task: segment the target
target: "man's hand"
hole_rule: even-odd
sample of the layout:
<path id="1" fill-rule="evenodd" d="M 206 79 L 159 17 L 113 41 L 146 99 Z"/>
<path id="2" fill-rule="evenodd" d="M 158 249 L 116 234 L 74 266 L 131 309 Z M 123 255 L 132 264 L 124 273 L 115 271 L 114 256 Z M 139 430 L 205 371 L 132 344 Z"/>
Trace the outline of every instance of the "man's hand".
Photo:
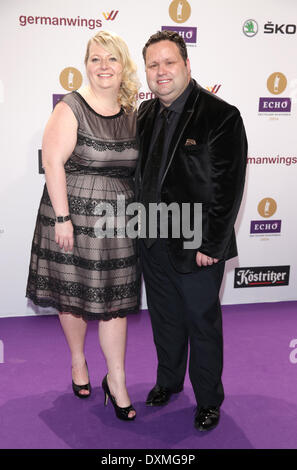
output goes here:
<path id="1" fill-rule="evenodd" d="M 199 267 L 212 265 L 213 264 L 217 263 L 219 260 L 220 259 L 210 257 L 198 251 L 196 255 L 196 262 Z"/>

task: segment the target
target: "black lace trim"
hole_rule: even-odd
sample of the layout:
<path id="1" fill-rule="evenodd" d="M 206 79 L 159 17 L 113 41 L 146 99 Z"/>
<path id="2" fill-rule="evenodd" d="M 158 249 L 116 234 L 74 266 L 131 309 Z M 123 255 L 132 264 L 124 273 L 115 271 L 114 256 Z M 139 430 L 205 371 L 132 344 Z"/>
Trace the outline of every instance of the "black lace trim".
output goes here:
<path id="1" fill-rule="evenodd" d="M 100 227 L 100 229 L 84 226 L 80 226 L 73 224 L 74 234 L 78 236 L 83 235 L 87 236 L 91 238 L 100 238 L 101 228 L 103 232 L 105 229 L 104 227 Z M 121 228 L 113 227 L 115 228 L 110 229 L 110 233 L 107 228 L 105 232 L 109 235 L 105 238 L 126 238 L 126 232 L 125 227 Z M 39 214 L 38 215 L 38 221 L 45 226 L 50 226 L 55 227 L 55 219 Z"/>
<path id="2" fill-rule="evenodd" d="M 28 281 L 27 294 L 33 293 L 34 297 L 36 290 L 49 291 L 61 295 L 78 298 L 84 301 L 97 303 L 97 304 L 130 298 L 139 295 L 139 287 L 140 283 L 139 279 L 130 283 L 122 285 L 99 287 L 92 287 L 86 286 L 78 282 L 65 281 L 47 276 L 43 276 L 38 274 L 30 267 Z"/>
<path id="3" fill-rule="evenodd" d="M 51 307 L 61 312 L 65 312 L 80 316 L 88 320 L 102 320 L 107 321 L 117 317 L 123 318 L 130 314 L 135 313 L 133 314 L 139 313 L 140 303 L 139 298 L 135 306 L 114 311 L 110 312 L 97 313 L 89 312 L 82 308 L 66 304 L 56 300 L 52 299 L 44 298 L 40 298 L 34 293 L 27 290 L 26 297 L 30 299 L 36 305 L 45 308 Z"/>
<path id="4" fill-rule="evenodd" d="M 95 216 L 99 216 L 96 210 L 98 205 L 102 203 L 104 204 L 106 203 L 113 207 L 113 215 L 117 216 L 118 212 L 117 209 L 119 208 L 116 200 L 100 199 L 78 197 L 72 196 L 68 196 L 68 199 L 70 214 L 80 215 Z M 46 188 L 42 197 L 42 203 L 51 207 L 52 207 L 49 195 Z M 125 211 L 129 203 L 134 202 L 134 198 L 125 198 Z M 120 210 L 123 209 L 121 204 Z"/>
<path id="5" fill-rule="evenodd" d="M 76 266 L 87 270 L 100 271 L 106 271 L 125 268 L 137 265 L 137 259 L 136 255 L 134 255 L 124 258 L 104 260 L 91 260 L 79 257 L 72 254 L 57 252 L 49 250 L 50 249 L 40 248 L 37 244 L 33 243 L 32 246 L 32 253 L 38 256 L 39 259 L 50 261 L 60 264 Z"/>
<path id="6" fill-rule="evenodd" d="M 70 174 L 75 173 L 75 174 L 108 176 L 110 177 L 125 178 L 132 177 L 136 169 L 132 167 L 121 167 L 117 166 L 113 167 L 96 167 L 81 165 L 69 158 L 64 166 L 65 172 Z"/>
<path id="7" fill-rule="evenodd" d="M 137 143 L 135 139 L 127 141 L 119 142 L 106 142 L 102 141 L 92 138 L 87 137 L 79 133 L 78 134 L 77 141 L 77 145 L 81 146 L 84 145 L 91 147 L 98 151 L 102 152 L 108 150 L 112 151 L 121 152 L 127 149 L 132 149 L 137 150 Z"/>

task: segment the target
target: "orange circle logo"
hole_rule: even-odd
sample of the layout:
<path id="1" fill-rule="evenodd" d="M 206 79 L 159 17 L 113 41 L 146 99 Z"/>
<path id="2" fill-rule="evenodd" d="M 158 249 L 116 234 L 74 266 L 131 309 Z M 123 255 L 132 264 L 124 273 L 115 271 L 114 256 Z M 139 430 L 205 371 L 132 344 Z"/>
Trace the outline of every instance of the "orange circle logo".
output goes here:
<path id="1" fill-rule="evenodd" d="M 169 14 L 172 20 L 177 23 L 183 23 L 188 20 L 191 14 L 191 9 L 190 5 L 187 0 L 173 0 L 169 7 Z"/>
<path id="2" fill-rule="evenodd" d="M 258 211 L 261 216 L 265 218 L 268 218 L 272 216 L 276 212 L 277 208 L 277 204 L 275 200 L 271 198 L 267 197 L 267 198 L 262 199 L 258 205 Z"/>
<path id="3" fill-rule="evenodd" d="M 73 67 L 66 67 L 60 74 L 60 78 L 59 76 L 61 86 L 66 90 L 69 91 L 73 91 L 78 89 L 82 86 L 83 78 L 81 72 L 77 69 Z"/>
<path id="4" fill-rule="evenodd" d="M 269 91 L 273 94 L 277 95 L 283 92 L 285 89 L 287 85 L 287 80 L 285 76 L 285 75 L 280 72 L 276 72 L 272 74 L 268 77 L 267 83 L 267 87 Z"/>

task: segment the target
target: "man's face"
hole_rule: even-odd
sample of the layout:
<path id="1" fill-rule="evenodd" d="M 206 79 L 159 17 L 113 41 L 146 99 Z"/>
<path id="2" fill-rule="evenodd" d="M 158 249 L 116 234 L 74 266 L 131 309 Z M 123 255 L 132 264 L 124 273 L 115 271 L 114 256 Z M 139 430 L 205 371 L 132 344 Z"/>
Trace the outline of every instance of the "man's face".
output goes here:
<path id="1" fill-rule="evenodd" d="M 189 60 L 185 63 L 181 55 L 178 47 L 174 42 L 167 40 L 162 40 L 149 46 L 146 51 L 146 75 L 149 88 L 160 100 L 167 107 L 180 96 L 187 86 L 190 80 L 190 67 Z"/>

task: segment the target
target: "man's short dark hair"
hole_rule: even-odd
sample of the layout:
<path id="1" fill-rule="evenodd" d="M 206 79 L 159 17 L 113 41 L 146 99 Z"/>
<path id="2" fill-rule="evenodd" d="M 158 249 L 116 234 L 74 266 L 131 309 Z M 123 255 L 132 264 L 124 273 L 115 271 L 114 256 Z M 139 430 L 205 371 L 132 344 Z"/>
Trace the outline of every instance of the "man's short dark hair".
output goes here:
<path id="1" fill-rule="evenodd" d="M 184 40 L 177 32 L 173 31 L 163 30 L 165 31 L 159 31 L 151 36 L 146 43 L 144 47 L 142 52 L 144 60 L 145 62 L 146 60 L 146 52 L 148 47 L 153 44 L 164 40 L 168 40 L 175 43 L 179 49 L 181 55 L 185 63 L 188 57 L 186 45 Z"/>

